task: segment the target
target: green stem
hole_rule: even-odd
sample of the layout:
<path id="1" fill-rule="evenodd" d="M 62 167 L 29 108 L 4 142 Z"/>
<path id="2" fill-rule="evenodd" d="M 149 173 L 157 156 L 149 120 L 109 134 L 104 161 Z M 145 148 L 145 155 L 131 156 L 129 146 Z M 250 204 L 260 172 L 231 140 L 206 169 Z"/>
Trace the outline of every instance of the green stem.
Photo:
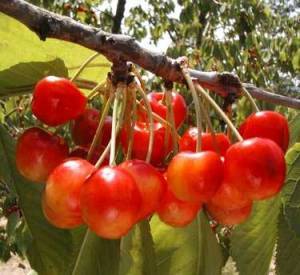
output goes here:
<path id="1" fill-rule="evenodd" d="M 203 88 L 198 84 L 196 84 L 197 91 L 205 98 L 215 110 L 222 118 L 225 121 L 232 131 L 233 133 L 239 141 L 242 141 L 243 139 L 242 137 L 231 121 L 228 117 L 218 105 Z"/>
<path id="2" fill-rule="evenodd" d="M 94 54 L 87 59 L 80 67 L 78 70 L 71 79 L 71 80 L 73 83 L 76 79 L 81 73 L 88 64 L 96 58 L 99 54 L 100 53 L 96 53 Z"/>
<path id="3" fill-rule="evenodd" d="M 99 140 L 101 133 L 105 120 L 106 117 L 108 113 L 111 102 L 114 96 L 113 97 L 113 93 L 111 93 L 106 103 L 101 116 L 96 132 L 91 145 L 87 156 L 87 160 L 90 160 L 95 150 Z"/>
<path id="4" fill-rule="evenodd" d="M 198 133 L 196 147 L 196 152 L 202 151 L 201 150 L 201 141 L 202 129 L 201 114 L 200 101 L 194 85 L 192 80 L 189 74 L 187 69 L 182 67 L 182 72 L 190 90 L 191 91 L 195 107 L 196 115 L 196 121 Z"/>
<path id="5" fill-rule="evenodd" d="M 251 95 L 244 86 L 243 88 L 242 86 L 241 90 L 243 93 L 247 98 L 250 102 L 255 112 L 259 112 L 260 111 L 254 99 Z"/>
<path id="6" fill-rule="evenodd" d="M 136 78 L 136 83 L 137 88 L 141 95 L 144 101 L 146 106 L 149 123 L 149 138 L 148 149 L 146 157 L 146 162 L 150 162 L 152 154 L 154 139 L 154 124 L 151 106 L 146 94 L 142 88 L 138 78 Z"/>

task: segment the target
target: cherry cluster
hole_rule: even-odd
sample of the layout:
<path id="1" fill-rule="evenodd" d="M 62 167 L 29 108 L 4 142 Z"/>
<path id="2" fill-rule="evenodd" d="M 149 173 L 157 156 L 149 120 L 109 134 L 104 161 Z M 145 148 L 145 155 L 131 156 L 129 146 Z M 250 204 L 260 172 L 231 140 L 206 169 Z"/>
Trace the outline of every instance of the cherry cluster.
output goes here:
<path id="1" fill-rule="evenodd" d="M 123 127 L 118 138 L 125 154 L 131 141 L 132 145 L 131 160 L 127 160 L 116 166 L 109 165 L 106 158 L 99 169 L 94 166 L 111 139 L 112 117 L 106 116 L 100 141 L 89 160 L 86 159 L 100 120 L 99 110 L 87 107 L 87 99 L 73 83 L 67 79 L 50 76 L 39 81 L 35 88 L 31 105 L 33 113 L 43 124 L 54 127 L 70 122 L 72 139 L 76 146 L 70 153 L 66 141 L 58 135 L 37 127 L 28 128 L 18 139 L 16 154 L 16 162 L 18 169 L 23 176 L 34 182 L 46 182 L 42 197 L 42 206 L 45 216 L 50 223 L 60 228 L 74 228 L 84 223 L 99 236 L 110 239 L 119 238 L 124 235 L 139 221 L 149 217 L 156 212 L 162 221 L 174 227 L 182 227 L 192 222 L 200 209 L 205 208 L 212 219 L 223 225 L 234 225 L 242 222 L 250 215 L 253 201 L 266 199 L 276 195 L 283 186 L 286 170 L 284 157 L 289 141 L 289 133 L 287 121 L 281 114 L 271 111 L 260 111 L 249 116 L 240 127 L 239 131 L 244 140 L 232 144 L 228 136 L 223 133 L 201 133 L 202 150 L 196 153 L 196 146 L 199 128 L 191 127 L 178 139 L 179 151 L 170 161 L 165 162 L 172 150 L 172 136 L 164 124 L 155 121 L 153 125 L 154 139 L 150 163 L 145 162 L 150 136 L 149 123 L 144 112 L 138 109 L 138 118 L 133 127 L 133 134 L 129 134 L 128 127 Z M 184 98 L 179 94 L 172 91 L 171 102 L 174 113 L 174 123 L 177 130 L 183 123 L 187 114 L 187 108 Z M 165 93 L 153 92 L 147 95 L 152 111 L 163 119 L 167 118 L 168 111 L 165 101 Z"/>

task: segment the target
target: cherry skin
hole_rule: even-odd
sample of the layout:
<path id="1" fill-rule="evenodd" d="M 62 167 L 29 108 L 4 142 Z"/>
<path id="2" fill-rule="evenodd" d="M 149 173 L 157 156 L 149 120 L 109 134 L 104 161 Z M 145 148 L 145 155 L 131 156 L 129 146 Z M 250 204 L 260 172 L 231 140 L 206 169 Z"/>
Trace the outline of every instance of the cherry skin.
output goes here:
<path id="1" fill-rule="evenodd" d="M 279 113 L 272 111 L 261 111 L 250 115 L 240 127 L 239 130 L 244 139 L 248 139 L 253 137 L 257 137 L 266 138 L 273 140 L 285 153 L 287 149 L 289 144 L 289 131 L 287 119 Z"/>
<path id="2" fill-rule="evenodd" d="M 151 165 L 141 160 L 130 160 L 124 162 L 120 165 L 118 167 L 128 172 L 134 179 L 141 194 L 142 199 L 142 203 L 139 212 L 139 220 L 143 219 L 147 217 L 154 212 L 157 208 L 167 187 L 166 181 L 165 180 L 161 173 L 160 173 Z"/>
<path id="3" fill-rule="evenodd" d="M 164 195 L 162 200 L 157 210 L 157 214 L 159 215 L 160 220 L 169 225 L 175 227 L 183 227 L 187 225 L 192 222 L 195 218 L 198 212 L 202 207 L 201 203 L 192 203 L 184 201 L 178 200 L 169 188 L 168 188 Z"/>
<path id="4" fill-rule="evenodd" d="M 213 135 L 210 133 L 202 133 L 202 151 L 213 151 L 220 152 L 221 156 L 225 156 L 227 150 L 230 146 L 230 142 L 229 137 L 222 133 L 216 133 L 215 136 L 215 142 Z M 196 145 L 197 141 L 198 131 L 196 127 L 191 127 L 185 132 L 179 142 L 179 150 L 182 151 L 188 151 L 195 152 L 196 150 Z"/>
<path id="5" fill-rule="evenodd" d="M 46 124 L 50 126 L 57 126 L 65 123 L 71 120 L 76 118 L 84 112 L 87 101 L 86 97 L 79 90 L 71 81 L 67 79 L 54 76 L 47 76 L 38 82 L 34 90 L 32 103 L 31 105 L 33 114 L 41 121 Z"/>
<path id="6" fill-rule="evenodd" d="M 229 225 L 227 226 L 239 224 L 243 222 L 250 216 L 252 208 L 252 202 L 249 203 L 249 204 L 241 208 L 238 208 L 230 210 L 225 210 L 216 206 L 212 204 L 207 205 L 207 210 L 210 215 L 214 220 L 223 225 Z"/>
<path id="7" fill-rule="evenodd" d="M 68 157 L 68 147 L 63 138 L 36 127 L 33 127 L 26 130 L 19 138 L 17 143 L 16 154 L 16 164 L 19 171 L 21 175 L 30 180 L 34 182 L 45 182 L 47 178 L 51 171 L 65 159 Z"/>
<path id="8" fill-rule="evenodd" d="M 99 111 L 93 108 L 89 108 L 84 111 L 84 113 L 77 118 L 74 122 L 72 129 L 72 137 L 75 144 L 83 146 L 87 146 L 91 144 L 93 140 L 95 134 L 100 120 L 100 116 Z M 101 146 L 106 146 L 110 140 L 111 136 L 112 120 L 111 116 L 107 116 L 104 121 L 101 138 Z"/>
<path id="9" fill-rule="evenodd" d="M 137 220 L 141 203 L 141 195 L 132 176 L 124 170 L 119 168 L 106 166 L 96 171 L 83 185 L 81 195 L 81 202 L 82 216 L 84 221 L 89 227 L 94 232 L 101 237 L 109 239 L 117 239 L 127 234 L 127 233 Z"/>
<path id="10" fill-rule="evenodd" d="M 185 152 L 180 152 L 173 158 L 169 165 L 167 172 L 167 182 L 175 196 L 180 200 L 192 202 L 206 202 L 211 199 L 219 187 L 223 179 L 223 163 L 217 153 L 210 151 L 204 151 L 199 153 Z"/>
<path id="11" fill-rule="evenodd" d="M 70 152 L 69 156 L 70 158 L 74 157 L 86 159 L 87 158 L 89 149 L 84 147 L 77 146 Z M 96 150 L 93 154 L 90 160 L 88 160 L 91 164 L 95 165 L 100 157 L 102 152 L 103 151 Z M 109 163 L 108 157 L 106 157 L 101 165 L 102 166 L 108 165 Z"/>
<path id="12" fill-rule="evenodd" d="M 187 113 L 187 107 L 184 99 L 179 93 L 173 92 L 172 93 L 172 105 L 174 114 L 175 124 L 177 128 L 182 124 L 186 117 Z M 165 93 L 163 92 L 152 92 L 146 95 L 150 103 L 153 112 L 157 114 L 163 118 L 166 119 L 167 115 L 167 108 L 166 103 L 163 102 L 165 97 Z M 140 113 L 140 118 L 144 120 L 144 122 L 147 118 L 147 115 L 143 112 L 144 113 Z"/>
<path id="13" fill-rule="evenodd" d="M 236 209 L 240 209 L 246 206 L 251 204 L 252 202 L 246 195 L 241 192 L 235 187 L 227 182 L 223 182 L 207 205 L 211 207 L 211 205 L 216 207 L 221 208 L 226 211 L 228 211 Z"/>
<path id="14" fill-rule="evenodd" d="M 266 199 L 275 195 L 280 191 L 284 183 L 286 168 L 283 152 L 279 146 L 276 143 L 269 139 L 259 138 L 252 138 L 233 144 L 228 150 L 225 157 L 224 170 L 224 180 L 238 189 L 250 199 L 255 200 L 259 200 Z"/>
<path id="15" fill-rule="evenodd" d="M 55 168 L 48 178 L 46 184 L 42 199 L 43 212 L 48 221 L 55 226 L 61 228 L 75 228 L 83 223 L 81 215 L 80 198 L 81 189 L 85 180 L 97 169 L 87 161 L 79 158 L 75 158 L 67 160 Z"/>
<path id="16" fill-rule="evenodd" d="M 154 123 L 154 140 L 153 149 L 151 157 L 151 163 L 156 166 L 162 165 L 164 159 L 172 149 L 172 141 L 171 134 L 169 134 L 167 148 L 164 148 L 164 146 L 166 131 L 165 127 L 159 123 Z M 150 135 L 148 123 L 144 122 L 136 122 L 135 127 L 134 125 L 133 139 L 132 158 L 136 159 L 145 160 L 148 151 L 149 135 Z M 128 144 L 128 136 L 127 132 L 124 127 L 121 132 L 121 143 L 124 151 L 127 152 Z"/>

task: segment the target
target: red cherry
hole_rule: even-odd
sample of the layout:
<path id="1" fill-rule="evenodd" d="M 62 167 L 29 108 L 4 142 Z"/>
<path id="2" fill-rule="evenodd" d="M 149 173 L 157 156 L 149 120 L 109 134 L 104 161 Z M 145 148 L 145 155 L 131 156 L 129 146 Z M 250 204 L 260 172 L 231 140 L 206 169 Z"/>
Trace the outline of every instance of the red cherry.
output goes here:
<path id="1" fill-rule="evenodd" d="M 19 171 L 24 177 L 34 182 L 44 182 L 47 178 L 51 171 L 65 159 L 68 157 L 68 147 L 63 138 L 45 131 L 37 127 L 33 127 L 28 129 L 22 134 L 18 140 L 16 151 L 16 164 Z"/>
<path id="2" fill-rule="evenodd" d="M 251 203 L 241 208 L 239 208 L 231 210 L 225 210 L 216 206 L 212 204 L 207 206 L 207 210 L 211 217 L 219 223 L 225 225 L 234 225 L 239 224 L 243 222 L 250 216 L 252 208 L 252 202 L 249 202 Z"/>
<path id="3" fill-rule="evenodd" d="M 225 157 L 224 176 L 225 181 L 233 185 L 251 199 L 256 200 L 266 199 L 275 195 L 280 191 L 284 183 L 286 169 L 284 156 L 282 151 L 276 143 L 271 140 L 262 138 L 252 138 L 237 143 L 231 146 L 228 150 Z"/>
<path id="4" fill-rule="evenodd" d="M 70 158 L 74 157 L 86 159 L 88 154 L 89 149 L 84 147 L 77 146 L 70 152 L 69 156 Z M 96 150 L 93 154 L 90 160 L 88 161 L 92 164 L 96 164 L 101 155 L 102 152 L 98 150 Z M 109 160 L 106 157 L 101 166 L 104 166 L 109 164 Z"/>
<path id="5" fill-rule="evenodd" d="M 151 159 L 152 164 L 157 166 L 162 165 L 164 159 L 170 152 L 172 148 L 172 140 L 170 133 L 168 139 L 168 144 L 167 148 L 164 148 L 166 130 L 161 123 L 154 123 L 154 141 L 152 154 Z M 148 123 L 142 122 L 137 122 L 134 127 L 133 140 L 132 158 L 136 159 L 145 160 L 147 153 L 148 149 L 149 137 L 150 132 L 149 131 L 149 127 Z M 125 128 L 123 128 L 121 132 L 121 143 L 124 150 L 126 153 L 128 146 L 128 136 Z"/>
<path id="6" fill-rule="evenodd" d="M 141 194 L 142 199 L 142 203 L 141 207 L 139 211 L 139 219 L 143 219 L 153 213 L 157 208 L 167 187 L 166 182 L 161 173 L 160 173 L 151 165 L 141 160 L 130 160 L 124 162 L 120 165 L 118 167 L 128 172 L 134 179 Z"/>
<path id="7" fill-rule="evenodd" d="M 57 126 L 65 123 L 72 119 L 74 119 L 83 113 L 86 105 L 87 99 L 73 83 L 67 79 L 53 76 L 48 76 L 39 81 L 35 87 L 33 95 L 32 105 L 31 105 L 33 114 L 40 120 L 44 123 L 50 126 Z"/>
<path id="8" fill-rule="evenodd" d="M 55 168 L 49 176 L 47 180 L 45 189 L 43 194 L 42 203 L 44 213 L 49 222 L 59 228 L 73 228 L 82 224 L 80 201 L 80 194 L 83 183 L 96 169 L 90 163 L 83 159 L 78 158 L 67 160 Z"/>
<path id="9" fill-rule="evenodd" d="M 198 211 L 200 210 L 202 206 L 201 203 L 192 203 L 184 201 L 177 199 L 169 188 L 164 195 L 162 200 L 157 210 L 157 214 L 159 215 L 159 219 L 165 223 L 174 227 L 183 227 L 192 222 L 196 216 Z"/>
<path id="10" fill-rule="evenodd" d="M 227 211 L 228 210 L 240 209 L 246 206 L 251 204 L 251 200 L 247 198 L 247 196 L 246 195 L 242 193 L 232 185 L 227 183 L 228 182 L 223 182 L 213 197 L 208 203 L 208 206 L 212 205 Z"/>
<path id="11" fill-rule="evenodd" d="M 211 151 L 198 152 L 200 153 L 182 152 L 175 156 L 170 163 L 167 172 L 167 178 L 168 184 L 176 197 L 181 200 L 192 202 L 206 202 L 211 199 L 219 187 L 223 179 L 223 164 L 218 154 Z"/>
<path id="12" fill-rule="evenodd" d="M 84 110 L 86 111 L 76 119 L 72 128 L 72 136 L 74 143 L 78 145 L 87 146 L 91 144 L 93 140 L 95 134 L 100 120 L 100 116 L 99 111 L 93 108 Z M 112 120 L 111 116 L 107 116 L 104 121 L 102 131 L 101 142 L 101 146 L 106 146 L 110 140 L 111 136 Z"/>
<path id="13" fill-rule="evenodd" d="M 172 93 L 172 103 L 174 114 L 175 123 L 176 127 L 178 127 L 182 124 L 186 117 L 187 111 L 187 107 L 184 99 L 179 93 L 173 92 Z M 163 118 L 166 119 L 167 115 L 167 107 L 164 101 L 165 96 L 165 92 L 152 92 L 146 95 L 150 103 L 153 112 L 157 114 Z M 147 118 L 146 114 L 143 112 L 144 113 L 140 113 L 140 118 L 145 121 Z"/>
<path id="14" fill-rule="evenodd" d="M 141 204 L 141 195 L 132 176 L 122 169 L 118 168 L 114 168 L 106 166 L 98 170 L 84 183 L 81 194 L 81 201 L 82 215 L 83 219 L 92 231 L 103 238 L 114 239 L 120 238 L 126 234 L 137 220 L 139 211 Z"/>
<path id="15" fill-rule="evenodd" d="M 281 147 L 285 153 L 287 149 L 289 144 L 289 131 L 287 119 L 279 113 L 272 111 L 261 111 L 250 115 L 240 127 L 239 130 L 244 139 L 248 139 L 254 137 L 258 137 L 271 139 Z"/>
<path id="16" fill-rule="evenodd" d="M 216 133 L 215 136 L 215 142 L 213 135 L 210 133 L 202 133 L 202 151 L 214 151 L 219 152 L 223 156 L 225 155 L 227 150 L 230 146 L 230 141 L 227 135 L 226 135 L 222 133 Z M 196 127 L 192 127 L 187 130 L 182 137 L 179 142 L 179 150 L 182 151 L 190 151 L 195 152 L 196 150 L 196 146 L 198 133 L 198 129 Z"/>

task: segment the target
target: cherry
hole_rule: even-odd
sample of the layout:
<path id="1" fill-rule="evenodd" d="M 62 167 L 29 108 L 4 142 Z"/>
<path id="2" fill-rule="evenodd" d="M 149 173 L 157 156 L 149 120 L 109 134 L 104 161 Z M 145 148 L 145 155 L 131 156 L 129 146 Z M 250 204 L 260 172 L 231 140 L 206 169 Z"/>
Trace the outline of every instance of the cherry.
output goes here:
<path id="1" fill-rule="evenodd" d="M 160 220 L 169 225 L 176 227 L 183 227 L 192 222 L 201 208 L 202 207 L 201 203 L 194 203 L 183 201 L 177 199 L 169 188 L 168 188 L 164 195 L 162 200 L 157 210 L 157 214 L 159 215 Z"/>
<path id="2" fill-rule="evenodd" d="M 216 133 L 214 138 L 211 133 L 202 133 L 202 150 L 205 151 L 213 151 L 220 152 L 221 155 L 224 156 L 227 150 L 230 146 L 230 141 L 228 137 L 228 136 L 222 133 Z M 198 129 L 196 127 L 192 127 L 187 130 L 182 137 L 179 142 L 179 150 L 182 151 L 190 151 L 195 152 L 196 150 L 196 146 L 198 133 Z"/>
<path id="3" fill-rule="evenodd" d="M 287 119 L 279 113 L 272 111 L 261 111 L 250 115 L 240 127 L 239 130 L 244 139 L 248 139 L 253 137 L 257 137 L 266 138 L 273 140 L 285 153 L 287 149 L 289 142 L 289 131 Z"/>
<path id="4" fill-rule="evenodd" d="M 270 139 L 258 138 L 252 138 L 237 143 L 231 146 L 228 150 L 225 157 L 224 176 L 225 181 L 231 184 L 245 194 L 249 199 L 258 200 L 269 198 L 277 194 L 281 189 L 284 183 L 286 168 L 283 152 L 277 144 Z"/>
<path id="5" fill-rule="evenodd" d="M 77 146 L 70 152 L 69 156 L 70 158 L 75 157 L 86 159 L 88 154 L 89 149 L 84 147 Z M 93 154 L 90 160 L 88 161 L 92 164 L 96 164 L 101 155 L 102 151 L 96 150 Z M 106 157 L 103 162 L 101 166 L 104 166 L 109 164 L 109 161 L 107 157 Z"/>
<path id="6" fill-rule="evenodd" d="M 81 194 L 81 201 L 82 215 L 83 219 L 90 229 L 103 238 L 114 239 L 120 238 L 126 234 L 137 220 L 141 203 L 141 195 L 132 176 L 123 169 L 115 167 L 110 167 L 106 166 L 98 170 L 84 183 Z"/>
<path id="7" fill-rule="evenodd" d="M 34 182 L 44 182 L 47 178 L 51 171 L 65 159 L 68 157 L 68 147 L 63 138 L 36 127 L 33 127 L 28 129 L 22 134 L 18 140 L 17 144 L 16 153 L 16 164 L 19 171 L 24 177 Z"/>
<path id="8" fill-rule="evenodd" d="M 154 140 L 153 149 L 151 157 L 151 163 L 157 166 L 162 165 L 164 159 L 172 149 L 172 141 L 171 134 L 169 134 L 168 139 L 168 144 L 166 149 L 164 146 L 166 131 L 162 124 L 158 123 L 154 123 Z M 149 137 L 150 132 L 149 131 L 149 127 L 148 123 L 144 122 L 136 122 L 134 128 L 133 139 L 132 158 L 136 159 L 145 160 L 147 153 L 148 149 Z M 127 132 L 124 127 L 121 132 L 121 143 L 123 148 L 125 152 L 127 152 L 128 144 L 128 137 Z"/>
<path id="9" fill-rule="evenodd" d="M 187 111 L 187 107 L 184 99 L 179 93 L 173 92 L 172 93 L 172 103 L 174 115 L 175 123 L 176 127 L 178 127 L 182 124 L 186 117 Z M 165 92 L 152 92 L 146 95 L 150 103 L 153 112 L 157 114 L 163 118 L 166 119 L 167 115 L 167 107 L 164 101 L 165 96 Z M 145 121 L 147 117 L 145 113 L 141 113 L 140 118 Z"/>
<path id="10" fill-rule="evenodd" d="M 55 168 L 48 178 L 46 184 L 42 199 L 42 204 L 44 213 L 49 222 L 59 228 L 73 228 L 82 224 L 80 201 L 80 193 L 83 182 L 97 169 L 86 160 L 77 158 L 67 160 Z"/>
<path id="11" fill-rule="evenodd" d="M 93 108 L 90 108 L 85 110 L 83 114 L 78 117 L 74 122 L 72 129 L 72 137 L 75 144 L 83 146 L 87 146 L 91 144 L 93 140 L 95 134 L 100 120 L 100 116 L 99 111 Z M 102 146 L 106 146 L 110 140 L 111 136 L 112 120 L 111 116 L 107 116 L 104 121 L 102 130 L 101 143 Z"/>
<path id="12" fill-rule="evenodd" d="M 86 105 L 87 99 L 73 83 L 67 79 L 54 76 L 47 76 L 38 82 L 34 90 L 33 96 L 32 105 L 31 104 L 33 114 L 41 121 L 46 124 L 50 126 L 57 126 L 65 123 L 72 119 L 74 119 L 83 113 Z"/>
<path id="13" fill-rule="evenodd" d="M 250 216 L 252 208 L 252 202 L 249 202 L 251 203 L 243 207 L 230 210 L 224 210 L 223 208 L 219 208 L 219 207 L 212 204 L 207 205 L 207 210 L 211 217 L 219 223 L 225 225 L 234 225 L 239 224 L 243 222 Z"/>
<path id="14" fill-rule="evenodd" d="M 191 202 L 206 202 L 211 199 L 219 187 L 223 179 L 223 164 L 218 154 L 211 151 L 204 151 L 199 153 L 185 152 L 180 152 L 173 158 L 169 165 L 167 172 L 167 181 L 173 193 L 178 199 Z"/>
<path id="15" fill-rule="evenodd" d="M 225 211 L 230 210 L 239 209 L 251 204 L 252 201 L 244 194 L 237 189 L 232 185 L 226 182 L 223 182 L 207 205 L 210 206 L 212 205 L 221 208 Z"/>
<path id="16" fill-rule="evenodd" d="M 119 168 L 126 170 L 134 179 L 141 194 L 142 198 L 142 203 L 141 207 L 139 211 L 139 219 L 144 219 L 155 211 L 158 206 L 167 187 L 166 182 L 162 175 L 151 165 L 141 160 L 130 160 L 122 163 Z"/>

